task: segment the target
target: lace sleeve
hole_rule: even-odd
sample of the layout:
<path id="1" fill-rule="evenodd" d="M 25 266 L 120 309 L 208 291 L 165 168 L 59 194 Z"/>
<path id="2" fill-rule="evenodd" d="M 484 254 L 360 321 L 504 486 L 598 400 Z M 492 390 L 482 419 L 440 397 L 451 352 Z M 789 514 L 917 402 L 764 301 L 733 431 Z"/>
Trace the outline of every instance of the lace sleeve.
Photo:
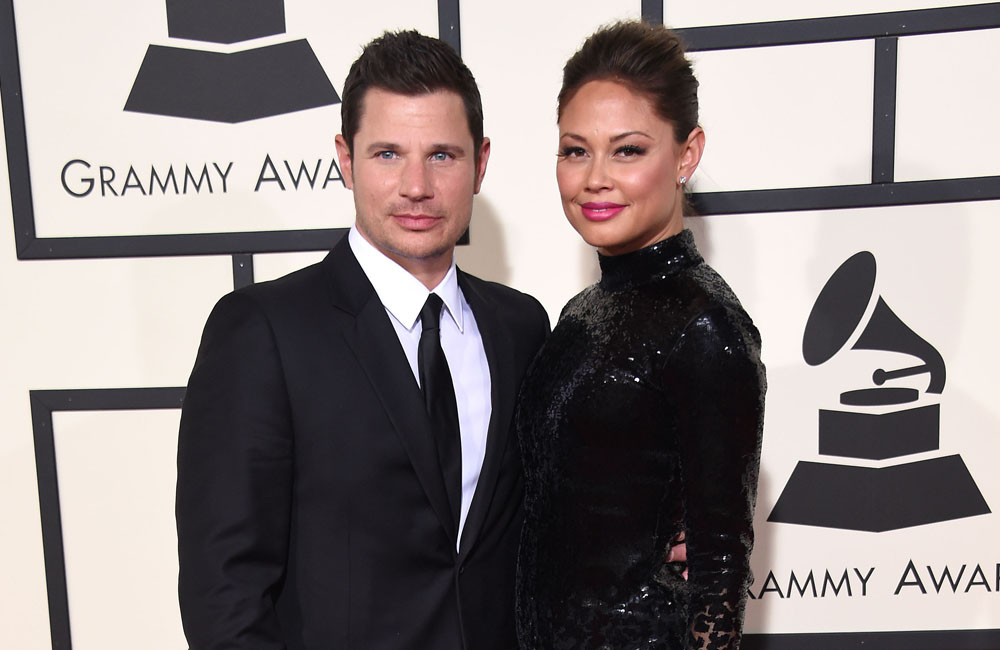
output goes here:
<path id="1" fill-rule="evenodd" d="M 682 493 L 688 549 L 689 589 L 691 594 L 688 648 L 695 650 L 735 650 L 739 645 L 746 591 L 750 576 L 749 558 L 753 543 L 753 512 L 756 496 L 762 430 L 765 383 L 764 368 L 760 361 L 760 339 L 756 329 L 745 314 L 718 307 L 703 313 L 689 323 L 669 358 L 664 379 L 666 391 L 676 400 L 680 441 Z"/>

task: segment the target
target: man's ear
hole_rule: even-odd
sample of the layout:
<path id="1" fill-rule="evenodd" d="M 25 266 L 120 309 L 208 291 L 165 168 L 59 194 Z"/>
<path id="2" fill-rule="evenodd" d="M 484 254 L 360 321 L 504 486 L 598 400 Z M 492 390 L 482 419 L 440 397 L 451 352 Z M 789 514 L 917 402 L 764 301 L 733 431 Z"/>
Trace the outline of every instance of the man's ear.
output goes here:
<path id="1" fill-rule="evenodd" d="M 342 134 L 338 134 L 335 138 L 335 142 L 341 173 L 345 184 L 348 189 L 353 190 L 353 181 L 352 158 L 350 150 L 346 141 Z"/>
<path id="2" fill-rule="evenodd" d="M 476 175 L 474 187 L 474 193 L 478 195 L 485 175 L 490 152 L 490 138 L 484 137 L 480 147 L 478 158 L 476 162 Z"/>

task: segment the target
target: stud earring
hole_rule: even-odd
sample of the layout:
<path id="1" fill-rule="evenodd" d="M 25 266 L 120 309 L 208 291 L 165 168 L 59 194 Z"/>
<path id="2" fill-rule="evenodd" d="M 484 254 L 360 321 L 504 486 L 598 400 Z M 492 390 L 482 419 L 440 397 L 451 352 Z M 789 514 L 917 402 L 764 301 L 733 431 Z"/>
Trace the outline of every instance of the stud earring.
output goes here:
<path id="1" fill-rule="evenodd" d="M 687 176 L 681 176 L 678 181 L 680 185 L 684 185 L 687 181 Z"/>

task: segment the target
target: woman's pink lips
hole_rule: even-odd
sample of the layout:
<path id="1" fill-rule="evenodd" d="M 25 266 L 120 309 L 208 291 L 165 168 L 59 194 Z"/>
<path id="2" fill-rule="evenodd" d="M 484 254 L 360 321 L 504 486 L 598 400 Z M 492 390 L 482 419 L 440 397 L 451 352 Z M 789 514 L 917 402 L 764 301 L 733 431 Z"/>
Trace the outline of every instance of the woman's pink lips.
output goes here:
<path id="1" fill-rule="evenodd" d="M 620 204 L 607 202 L 589 202 L 580 205 L 584 217 L 591 221 L 604 221 L 612 218 L 622 211 L 626 206 Z"/>

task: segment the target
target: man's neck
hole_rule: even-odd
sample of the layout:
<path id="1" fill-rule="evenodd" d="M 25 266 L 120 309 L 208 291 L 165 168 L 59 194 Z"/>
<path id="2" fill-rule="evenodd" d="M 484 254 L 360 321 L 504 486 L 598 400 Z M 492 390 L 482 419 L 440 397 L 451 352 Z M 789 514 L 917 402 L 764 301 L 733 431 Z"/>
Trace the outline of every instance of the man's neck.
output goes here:
<path id="1" fill-rule="evenodd" d="M 434 289 L 443 280 L 451 266 L 453 255 L 453 249 L 432 258 L 423 258 L 417 259 L 403 256 L 379 249 L 384 254 L 398 264 L 430 290 Z"/>
<path id="2" fill-rule="evenodd" d="M 380 253 L 397 264 L 419 281 L 429 290 L 434 289 L 444 278 L 451 267 L 454 254 L 454 246 L 438 255 L 424 258 L 416 258 L 402 255 L 391 250 L 387 250 L 371 240 L 362 229 L 356 227 L 358 234 Z"/>

